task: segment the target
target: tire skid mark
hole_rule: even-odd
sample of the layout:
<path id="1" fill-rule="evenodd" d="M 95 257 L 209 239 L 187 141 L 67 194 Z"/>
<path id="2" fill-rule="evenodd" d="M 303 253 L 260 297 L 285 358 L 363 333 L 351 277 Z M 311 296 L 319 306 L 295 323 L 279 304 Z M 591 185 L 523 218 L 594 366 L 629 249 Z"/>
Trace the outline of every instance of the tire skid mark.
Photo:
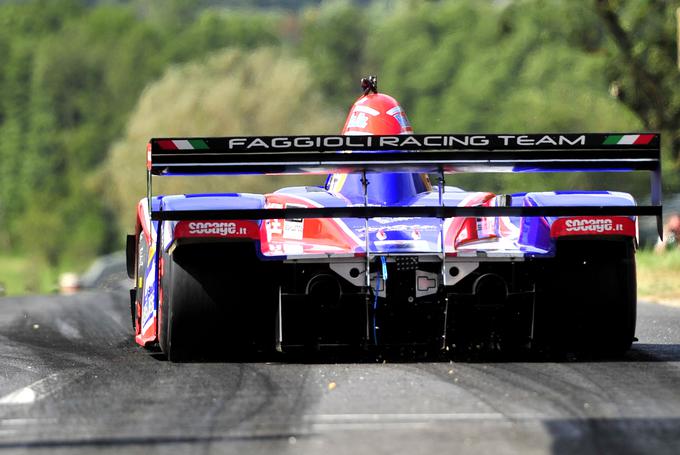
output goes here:
<path id="1" fill-rule="evenodd" d="M 527 372 L 510 370 L 499 365 L 454 364 L 454 369 L 459 382 L 454 384 L 463 388 L 493 410 L 504 415 L 510 420 L 515 420 L 518 414 L 527 414 L 527 407 L 532 411 L 528 412 L 534 415 L 539 419 L 546 419 L 563 415 L 582 416 L 584 410 L 578 408 L 574 403 L 571 395 L 562 393 L 541 381 L 536 377 L 546 378 L 555 382 L 556 378 L 536 371 Z M 446 381 L 451 381 L 451 377 L 437 365 L 420 365 L 416 369 L 430 373 Z M 538 397 L 539 401 L 525 399 L 520 402 L 508 401 L 506 396 L 514 390 L 528 396 Z"/>
<path id="2" fill-rule="evenodd" d="M 507 378 L 509 384 L 516 388 L 528 390 L 549 401 L 568 415 L 585 418 L 598 411 L 606 416 L 616 415 L 618 411 L 609 406 L 612 401 L 611 396 L 607 391 L 575 369 L 572 364 L 547 364 L 556 368 L 544 370 L 520 364 L 498 366 L 496 373 L 497 378 Z"/>
<path id="3" fill-rule="evenodd" d="M 85 372 L 82 371 L 78 372 L 54 373 L 46 377 L 36 381 L 26 386 L 0 397 L 0 405 L 29 405 L 46 398 L 58 391 L 85 374 Z"/>

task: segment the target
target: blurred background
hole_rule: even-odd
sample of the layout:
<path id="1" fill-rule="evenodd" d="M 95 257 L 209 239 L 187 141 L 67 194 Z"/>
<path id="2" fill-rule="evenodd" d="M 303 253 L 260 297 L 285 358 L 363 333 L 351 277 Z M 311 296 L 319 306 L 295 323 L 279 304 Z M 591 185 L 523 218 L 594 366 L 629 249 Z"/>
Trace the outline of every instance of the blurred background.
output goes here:
<path id="1" fill-rule="evenodd" d="M 57 287 L 57 276 L 66 271 L 83 272 L 94 259 L 123 248 L 124 234 L 133 228 L 135 204 L 145 193 L 145 147 L 149 137 L 272 134 L 338 134 L 351 103 L 360 95 L 359 79 L 366 74 L 378 74 L 379 89 L 399 99 L 416 132 L 615 132 L 658 131 L 663 134 L 664 192 L 671 211 L 680 209 L 680 135 L 679 2 L 660 0 L 461 0 L 444 1 L 184 0 L 0 0 L 0 294 L 49 292 Z M 609 189 L 631 191 L 643 202 L 650 190 L 647 174 L 535 174 L 522 176 L 478 175 L 450 176 L 447 184 L 499 192 L 553 189 Z M 296 182 L 321 183 L 319 178 L 250 177 L 199 179 L 155 179 L 155 192 L 214 190 L 263 192 Z"/>

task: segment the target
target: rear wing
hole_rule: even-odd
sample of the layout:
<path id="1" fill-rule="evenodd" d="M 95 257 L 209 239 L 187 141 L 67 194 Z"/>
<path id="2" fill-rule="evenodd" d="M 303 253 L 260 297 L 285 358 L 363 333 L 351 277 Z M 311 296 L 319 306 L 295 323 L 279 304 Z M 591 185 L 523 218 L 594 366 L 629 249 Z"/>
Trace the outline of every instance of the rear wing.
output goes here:
<path id="1" fill-rule="evenodd" d="M 286 136 L 152 139 L 147 146 L 147 195 L 150 204 L 152 193 L 152 176 L 248 174 L 290 174 L 366 172 L 411 172 L 436 173 L 440 175 L 439 192 L 443 191 L 444 174 L 463 172 L 618 172 L 647 171 L 651 173 L 651 206 L 502 207 L 448 207 L 443 205 L 422 207 L 376 207 L 367 205 L 355 207 L 193 211 L 150 212 L 153 220 L 220 219 L 272 219 L 350 217 L 362 218 L 400 216 L 428 217 L 539 216 L 603 215 L 612 216 L 655 216 L 661 234 L 661 180 L 660 135 L 652 133 L 622 134 L 589 133 L 585 134 L 470 135 L 448 134 L 378 136 Z"/>

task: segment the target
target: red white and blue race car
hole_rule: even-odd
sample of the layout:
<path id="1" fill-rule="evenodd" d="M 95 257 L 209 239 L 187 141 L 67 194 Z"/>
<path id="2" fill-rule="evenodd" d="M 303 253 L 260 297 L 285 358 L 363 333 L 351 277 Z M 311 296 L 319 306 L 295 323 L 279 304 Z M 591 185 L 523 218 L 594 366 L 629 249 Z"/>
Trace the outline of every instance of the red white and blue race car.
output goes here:
<path id="1" fill-rule="evenodd" d="M 148 195 L 139 202 L 135 234 L 128 236 L 128 275 L 136 280 L 130 296 L 135 339 L 141 346 L 158 346 L 171 361 L 194 356 L 209 348 L 233 353 L 246 349 L 290 350 L 296 347 L 429 345 L 448 350 L 453 345 L 544 346 L 621 354 L 634 341 L 636 314 L 635 252 L 638 216 L 661 216 L 660 139 L 658 134 L 413 134 L 404 111 L 392 97 L 378 93 L 374 77 L 362 80 L 364 94 L 352 106 L 341 135 L 151 139 L 147 147 Z M 560 191 L 505 194 L 470 192 L 445 184 L 445 175 L 465 172 L 597 172 L 651 171 L 652 205 L 641 206 L 627 193 L 612 191 Z M 323 187 L 287 187 L 269 194 L 231 193 L 152 196 L 152 176 L 233 174 L 308 174 L 330 173 Z"/>

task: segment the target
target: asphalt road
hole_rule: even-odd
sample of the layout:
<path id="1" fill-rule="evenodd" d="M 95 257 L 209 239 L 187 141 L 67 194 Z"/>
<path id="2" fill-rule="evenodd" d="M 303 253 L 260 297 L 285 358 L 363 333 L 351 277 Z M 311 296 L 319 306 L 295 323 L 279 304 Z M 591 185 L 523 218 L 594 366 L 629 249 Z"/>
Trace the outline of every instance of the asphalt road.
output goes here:
<path id="1" fill-rule="evenodd" d="M 124 293 L 91 291 L 76 295 L 0 299 L 0 453 L 236 453 L 412 454 L 417 453 L 500 454 L 680 453 L 680 309 L 644 304 L 639 305 L 638 342 L 626 357 L 618 361 L 567 360 L 558 362 L 535 359 L 386 362 L 222 362 L 170 364 L 133 344 Z"/>

